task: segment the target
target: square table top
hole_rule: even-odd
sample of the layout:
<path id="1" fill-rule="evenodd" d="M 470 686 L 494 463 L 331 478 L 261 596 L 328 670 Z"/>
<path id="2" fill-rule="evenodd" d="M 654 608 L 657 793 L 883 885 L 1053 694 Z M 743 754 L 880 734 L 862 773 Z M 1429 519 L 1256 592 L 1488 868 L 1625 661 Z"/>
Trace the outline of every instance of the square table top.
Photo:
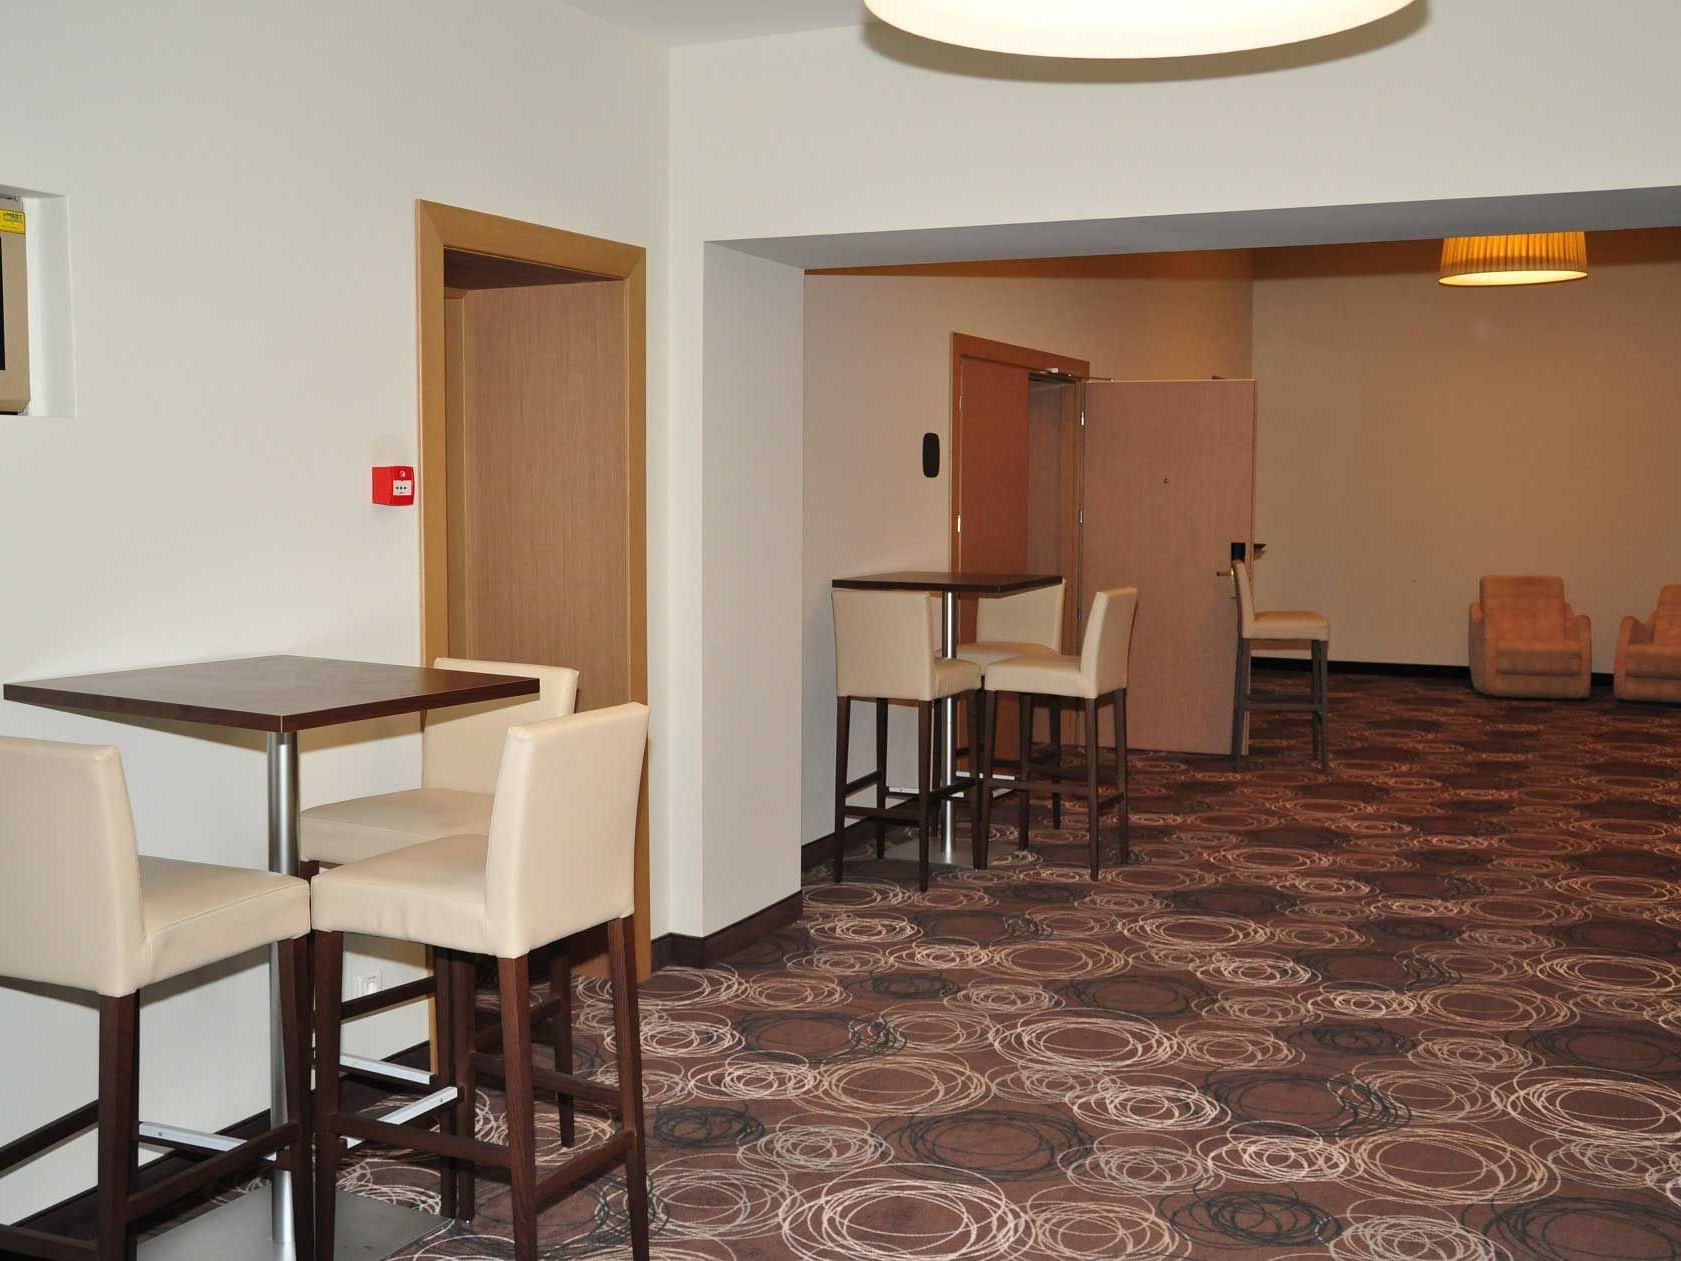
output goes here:
<path id="1" fill-rule="evenodd" d="M 220 660 L 6 684 L 2 696 L 9 701 L 117 715 L 159 718 L 270 732 L 283 733 L 455 705 L 538 694 L 540 686 L 536 678 L 290 655 L 272 655 Z"/>
<path id="2" fill-rule="evenodd" d="M 1063 581 L 1062 575 L 1055 574 L 997 573 L 973 571 L 899 571 L 834 579 L 831 585 L 836 588 L 862 590 L 919 590 L 996 596 L 1016 593 L 1051 586 Z"/>

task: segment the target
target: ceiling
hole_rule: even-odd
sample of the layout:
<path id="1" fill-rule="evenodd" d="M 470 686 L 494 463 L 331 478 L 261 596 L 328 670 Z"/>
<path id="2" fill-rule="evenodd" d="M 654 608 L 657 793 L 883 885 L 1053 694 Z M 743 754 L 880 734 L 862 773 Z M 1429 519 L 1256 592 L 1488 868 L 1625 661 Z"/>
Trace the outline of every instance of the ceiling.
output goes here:
<path id="1" fill-rule="evenodd" d="M 816 29 L 859 26 L 867 19 L 862 0 L 567 0 L 571 5 L 613 23 L 636 30 L 661 43 L 675 45 L 775 35 Z"/>
<path id="2" fill-rule="evenodd" d="M 926 263 L 1241 248 L 1419 239 L 1449 235 L 1551 231 L 1566 227 L 1593 230 L 1681 226 L 1681 186 L 1540 195 L 1236 212 L 1120 219 L 1025 223 L 718 241 L 738 251 L 807 269 L 843 268 Z"/>

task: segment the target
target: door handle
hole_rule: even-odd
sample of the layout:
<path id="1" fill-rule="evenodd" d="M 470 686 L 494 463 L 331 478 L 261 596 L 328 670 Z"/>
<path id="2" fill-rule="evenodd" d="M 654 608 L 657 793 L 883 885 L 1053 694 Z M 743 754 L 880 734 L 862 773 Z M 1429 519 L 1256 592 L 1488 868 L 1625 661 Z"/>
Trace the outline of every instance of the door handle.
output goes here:
<path id="1" fill-rule="evenodd" d="M 1231 569 L 1214 571 L 1214 575 L 1218 578 L 1232 578 L 1235 572 Z"/>

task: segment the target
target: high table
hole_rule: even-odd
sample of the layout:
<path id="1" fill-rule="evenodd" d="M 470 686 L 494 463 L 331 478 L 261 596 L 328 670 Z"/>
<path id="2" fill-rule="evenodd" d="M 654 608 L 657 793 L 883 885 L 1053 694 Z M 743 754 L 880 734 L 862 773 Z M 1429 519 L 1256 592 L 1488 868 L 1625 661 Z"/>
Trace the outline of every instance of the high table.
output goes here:
<path id="1" fill-rule="evenodd" d="M 538 679 L 298 656 L 277 655 L 214 661 L 6 684 L 5 700 L 116 716 L 163 719 L 266 732 L 267 740 L 269 869 L 280 873 L 297 875 L 298 781 L 298 732 L 305 730 L 456 705 L 537 694 Z M 145 1258 L 292 1258 L 294 1251 L 287 1172 L 276 1170 L 272 1178 L 272 1207 L 265 1212 L 256 1196 L 244 1196 L 155 1239 L 140 1249 Z M 442 1219 L 353 1196 L 341 1197 L 339 1255 L 381 1257 L 438 1225 Z M 284 1121 L 286 1105 L 279 1030 L 278 950 L 271 948 L 271 1106 L 276 1125 Z M 213 1151 L 232 1144 L 224 1136 L 199 1134 L 171 1126 L 151 1126 L 175 1144 Z"/>
<path id="2" fill-rule="evenodd" d="M 941 656 L 949 658 L 955 656 L 957 645 L 957 597 L 962 594 L 993 598 L 1056 585 L 1064 580 L 1060 574 L 994 573 L 969 571 L 898 571 L 832 580 L 833 588 L 860 590 L 905 590 L 938 593 L 941 598 Z M 951 784 L 955 778 L 955 730 L 956 698 L 949 698 L 936 705 L 935 745 L 939 753 L 939 787 Z M 941 805 L 941 829 L 947 860 L 952 859 L 955 801 L 948 796 Z"/>

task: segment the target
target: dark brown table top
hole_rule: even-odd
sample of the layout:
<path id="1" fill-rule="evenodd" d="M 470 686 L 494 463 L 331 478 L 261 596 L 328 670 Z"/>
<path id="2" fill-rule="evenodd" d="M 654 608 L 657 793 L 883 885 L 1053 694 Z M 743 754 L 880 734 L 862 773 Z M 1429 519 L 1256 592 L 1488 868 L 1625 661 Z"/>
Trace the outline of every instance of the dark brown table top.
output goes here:
<path id="1" fill-rule="evenodd" d="M 835 588 L 866 590 L 915 590 L 949 592 L 959 594 L 1006 595 L 1051 586 L 1063 581 L 1062 576 L 1055 574 L 995 573 L 972 571 L 900 571 L 834 579 L 832 584 Z"/>
<path id="2" fill-rule="evenodd" d="M 212 661 L 6 684 L 2 695 L 9 701 L 110 714 L 167 719 L 281 733 L 495 699 L 538 694 L 540 682 L 533 678 L 300 656 L 277 655 Z"/>

